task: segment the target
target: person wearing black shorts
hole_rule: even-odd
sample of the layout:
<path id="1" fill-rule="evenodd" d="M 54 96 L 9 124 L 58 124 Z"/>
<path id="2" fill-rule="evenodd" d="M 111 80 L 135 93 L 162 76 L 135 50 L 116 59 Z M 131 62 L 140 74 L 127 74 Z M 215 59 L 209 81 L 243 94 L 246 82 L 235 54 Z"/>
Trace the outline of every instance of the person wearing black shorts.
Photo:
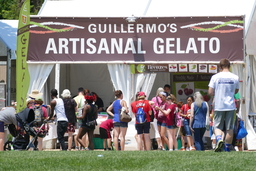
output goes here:
<path id="1" fill-rule="evenodd" d="M 111 151 L 111 138 L 112 140 L 111 134 L 111 130 L 112 130 L 114 126 L 113 124 L 113 120 L 111 119 L 106 119 L 108 120 L 104 121 L 100 124 L 100 138 L 104 140 L 103 143 L 104 150 L 107 150 L 107 146 L 109 151 L 110 149 Z"/>
<path id="2" fill-rule="evenodd" d="M 138 137 L 138 150 L 143 150 L 143 140 L 145 141 L 144 143 L 145 145 L 144 150 L 148 150 L 147 151 L 151 149 L 151 144 L 149 131 L 150 129 L 150 116 L 152 113 L 151 107 L 148 100 L 145 100 L 146 96 L 147 95 L 143 92 L 138 92 L 136 96 L 137 96 L 137 100 L 132 103 L 131 105 L 132 111 L 134 114 L 136 116 L 139 109 L 140 107 L 144 111 L 146 116 L 145 117 L 146 119 L 144 123 L 139 123 L 136 117 L 136 121 L 135 127 L 137 131 Z M 144 140 L 143 138 L 144 136 Z"/>

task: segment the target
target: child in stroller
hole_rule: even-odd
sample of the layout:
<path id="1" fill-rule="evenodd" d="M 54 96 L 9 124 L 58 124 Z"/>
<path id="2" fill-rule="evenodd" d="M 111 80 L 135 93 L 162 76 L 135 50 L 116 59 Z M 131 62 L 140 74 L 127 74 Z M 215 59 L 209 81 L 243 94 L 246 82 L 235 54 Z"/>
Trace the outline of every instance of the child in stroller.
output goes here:
<path id="1" fill-rule="evenodd" d="M 13 107 L 6 107 L 0 111 L 0 151 L 3 151 L 4 144 L 4 125 L 9 124 L 8 128 L 13 137 L 15 137 L 13 140 L 6 143 L 5 146 L 7 150 L 10 150 L 13 144 L 14 150 L 19 149 L 27 149 L 34 146 L 33 145 L 34 139 L 39 136 L 43 136 L 40 131 L 36 131 L 33 126 L 34 121 L 35 119 L 35 115 L 33 109 L 31 109 L 27 108 L 20 112 L 16 114 L 15 115 L 16 111 Z M 28 144 L 29 139 L 29 135 L 30 135 L 34 137 Z M 20 139 L 23 141 L 18 141 Z M 25 134 L 21 134 L 24 133 L 25 131 Z M 20 142 L 20 147 L 19 145 Z"/>

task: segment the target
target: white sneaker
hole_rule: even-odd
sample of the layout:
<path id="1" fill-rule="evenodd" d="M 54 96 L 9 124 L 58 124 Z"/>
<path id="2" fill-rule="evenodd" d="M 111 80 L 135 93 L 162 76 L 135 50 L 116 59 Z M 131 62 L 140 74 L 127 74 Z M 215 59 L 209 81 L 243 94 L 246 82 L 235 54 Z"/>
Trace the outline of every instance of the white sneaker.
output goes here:
<path id="1" fill-rule="evenodd" d="M 196 150 L 195 147 L 190 147 L 190 151 L 195 151 Z"/>
<path id="2" fill-rule="evenodd" d="M 188 147 L 186 147 L 186 151 L 190 151 L 190 148 Z"/>

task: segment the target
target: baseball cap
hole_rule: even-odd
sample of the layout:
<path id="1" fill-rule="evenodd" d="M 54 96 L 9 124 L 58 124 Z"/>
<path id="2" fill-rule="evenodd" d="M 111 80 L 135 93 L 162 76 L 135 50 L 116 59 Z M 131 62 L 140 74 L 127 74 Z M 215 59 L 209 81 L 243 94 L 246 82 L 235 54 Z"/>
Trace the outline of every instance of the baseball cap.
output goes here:
<path id="1" fill-rule="evenodd" d="M 147 95 L 143 92 L 138 92 L 137 96 L 138 94 L 138 97 L 143 96 L 147 97 L 145 96 Z"/>

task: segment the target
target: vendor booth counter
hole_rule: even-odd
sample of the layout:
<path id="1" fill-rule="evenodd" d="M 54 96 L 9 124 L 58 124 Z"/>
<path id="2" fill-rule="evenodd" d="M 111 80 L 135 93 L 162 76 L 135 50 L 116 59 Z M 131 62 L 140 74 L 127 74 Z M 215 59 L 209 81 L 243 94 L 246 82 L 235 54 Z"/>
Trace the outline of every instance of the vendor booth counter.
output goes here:
<path id="1" fill-rule="evenodd" d="M 58 149 L 59 147 L 59 143 L 57 139 L 57 127 L 56 122 L 54 123 L 50 123 L 49 126 L 50 127 L 48 135 L 43 139 L 43 149 Z M 125 149 L 128 150 L 136 150 L 137 148 L 137 143 L 135 137 L 136 131 L 135 126 L 134 119 L 130 122 L 129 123 L 128 128 L 126 136 Z M 103 149 L 103 141 L 100 137 L 99 127 L 101 123 L 102 122 L 108 119 L 108 115 L 105 113 L 100 113 L 97 120 L 97 125 L 94 131 L 94 136 L 93 141 L 95 150 L 96 149 Z M 154 124 L 151 121 L 150 128 L 150 138 L 152 141 L 152 148 L 154 149 L 155 134 Z M 207 149 L 209 149 L 211 145 L 209 134 L 209 131 L 206 131 L 204 138 L 204 142 L 206 146 Z M 177 139 L 178 143 L 178 149 L 182 148 L 181 147 L 181 140 L 179 135 Z M 68 135 L 66 132 L 65 136 L 66 140 L 66 145 L 67 143 L 67 139 Z M 158 148 L 155 144 L 155 148 Z M 75 131 L 78 132 L 78 129 Z M 178 133 L 178 128 L 177 131 Z M 186 143 L 186 138 L 185 141 Z"/>
<path id="2" fill-rule="evenodd" d="M 57 122 L 52 122 L 54 123 L 49 123 L 49 130 L 48 134 L 43 140 L 43 149 L 57 149 L 55 148 L 59 147 L 59 143 L 57 139 Z M 97 121 L 97 125 L 94 131 L 94 139 L 93 137 L 94 147 L 96 149 L 103 149 L 103 139 L 101 139 L 99 135 L 100 135 L 99 128 L 100 124 L 104 121 L 108 119 L 108 116 L 106 112 L 102 112 L 98 114 L 98 117 L 96 121 Z M 67 140 L 68 134 L 69 133 L 65 133 L 65 139 Z M 77 128 L 75 133 L 78 133 L 78 129 Z M 67 143 L 67 141 L 65 142 Z M 74 144 L 74 141 L 73 142 Z"/>

